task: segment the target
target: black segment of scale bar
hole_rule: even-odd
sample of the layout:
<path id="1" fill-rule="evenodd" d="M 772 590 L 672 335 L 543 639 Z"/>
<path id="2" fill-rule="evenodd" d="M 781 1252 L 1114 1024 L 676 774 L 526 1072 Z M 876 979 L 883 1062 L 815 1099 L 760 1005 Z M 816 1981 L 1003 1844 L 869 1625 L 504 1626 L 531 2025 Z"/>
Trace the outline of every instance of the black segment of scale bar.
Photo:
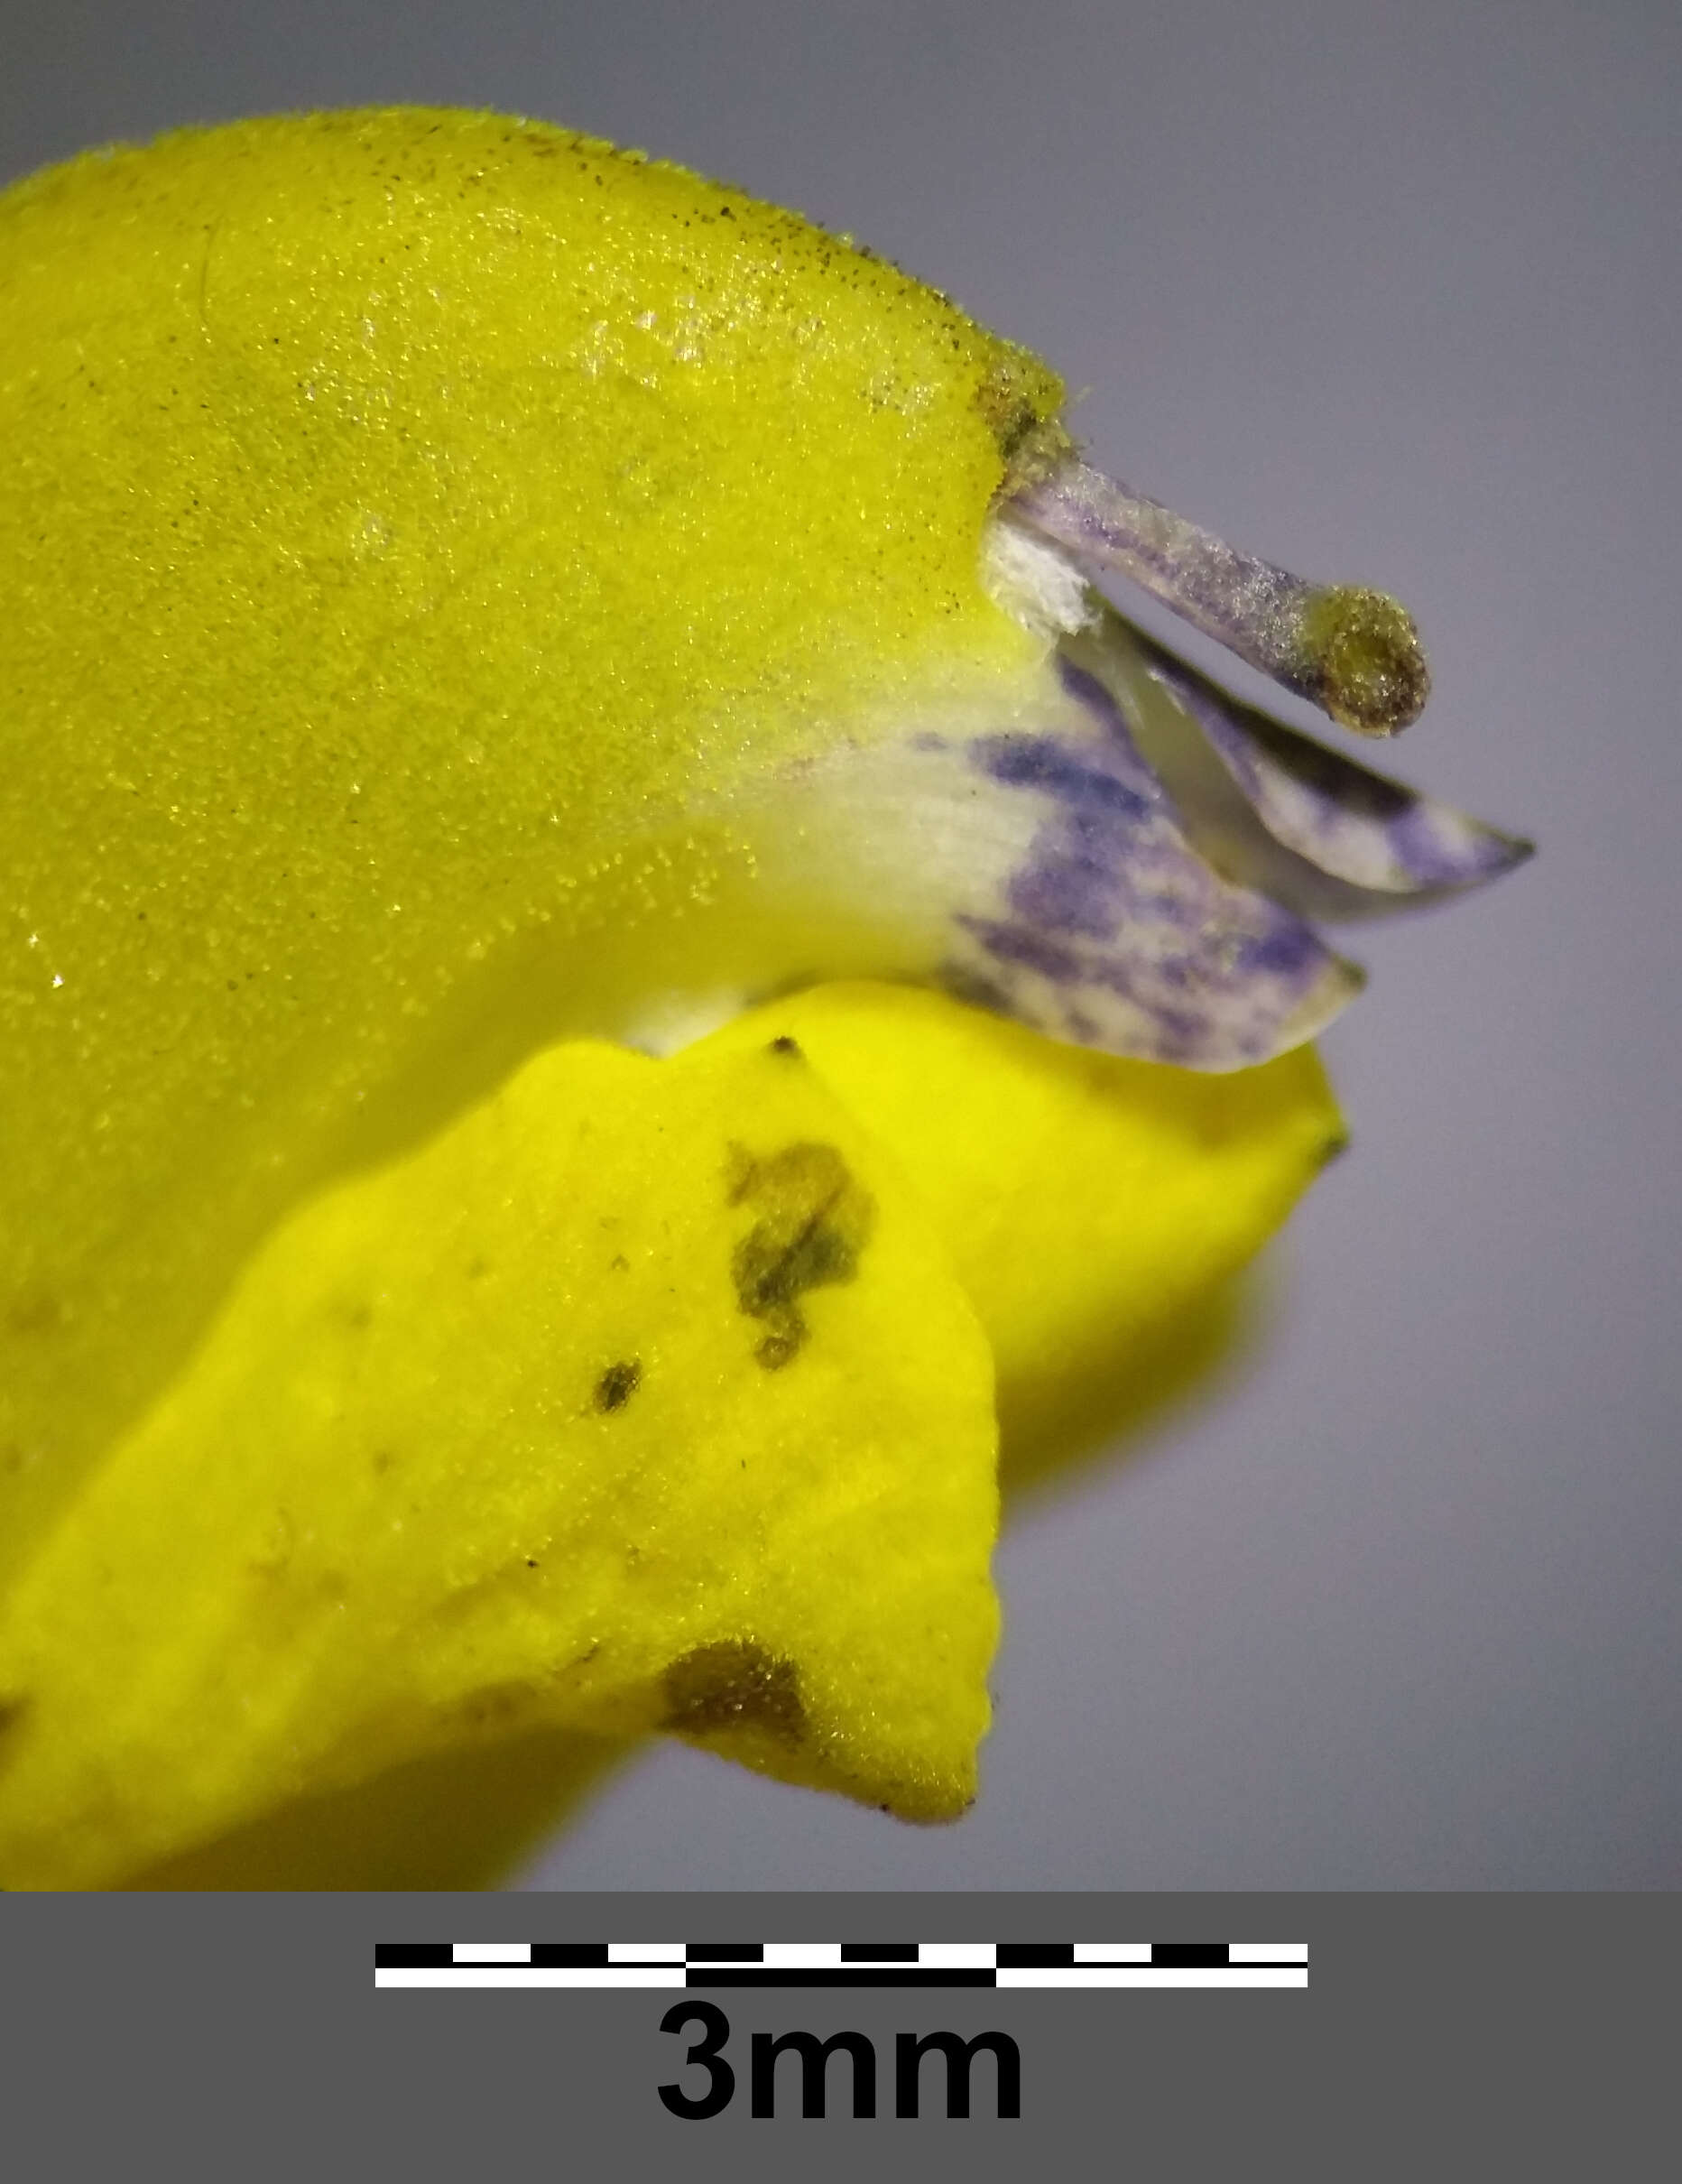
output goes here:
<path id="1" fill-rule="evenodd" d="M 879 1963 L 916 1964 L 919 1960 L 920 1945 L 914 1942 L 871 1943 L 844 1943 L 839 1945 L 840 1962 L 844 1965 Z"/>
<path id="2" fill-rule="evenodd" d="M 759 1943 L 723 1942 L 708 1944 L 685 1944 L 686 1961 L 689 1964 L 734 1964 L 756 1965 L 763 1963 L 763 1945 Z"/>
<path id="3" fill-rule="evenodd" d="M 1229 1945 L 1225 1943 L 1152 1943 L 1151 1963 L 1153 1968 L 1229 1968 Z"/>
<path id="4" fill-rule="evenodd" d="M 804 1969 L 780 1967 L 752 1968 L 736 1966 L 688 1966 L 685 1985 L 690 1988 L 717 1986 L 770 1987 L 773 1986 L 832 1987 L 909 1986 L 929 1988 L 966 1986 L 993 1988 L 997 1983 L 992 1968 L 972 1967 L 937 1968 L 892 1963 L 871 1967 L 862 1965 Z"/>
<path id="5" fill-rule="evenodd" d="M 609 1944 L 573 1941 L 533 1942 L 531 1948 L 531 1961 L 533 1967 L 574 1968 L 583 1969 L 605 1967 L 609 1963 Z"/>
<path id="6" fill-rule="evenodd" d="M 453 1963 L 453 1944 L 408 1941 L 375 1943 L 375 1968 L 432 1968 L 450 1967 Z"/>
<path id="7" fill-rule="evenodd" d="M 1028 1942 L 1002 1942 L 996 1945 L 996 1959 L 999 1969 L 1043 1969 L 1068 1967 L 1074 1965 L 1074 1945 L 1069 1943 Z"/>

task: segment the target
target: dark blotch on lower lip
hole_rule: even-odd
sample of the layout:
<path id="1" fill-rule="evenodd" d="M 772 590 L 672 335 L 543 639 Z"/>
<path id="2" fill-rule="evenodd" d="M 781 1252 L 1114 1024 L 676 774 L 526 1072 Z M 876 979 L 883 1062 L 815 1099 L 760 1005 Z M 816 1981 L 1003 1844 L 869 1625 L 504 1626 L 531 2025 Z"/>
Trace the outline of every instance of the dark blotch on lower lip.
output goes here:
<path id="1" fill-rule="evenodd" d="M 615 1363 L 603 1373 L 596 1386 L 593 1404 L 598 1411 L 608 1413 L 617 1411 L 626 1403 L 640 1384 L 642 1377 L 641 1362 L 633 1359 Z"/>
<path id="2" fill-rule="evenodd" d="M 756 1728 L 788 1744 L 799 1744 L 807 1726 L 795 1662 L 772 1655 L 752 1641 L 725 1640 L 698 1647 L 668 1665 L 662 1680 L 666 1707 L 661 1726 L 668 1730 L 694 1736 L 743 1728 Z"/>
<path id="3" fill-rule="evenodd" d="M 727 1204 L 750 1206 L 758 1217 L 733 1253 L 731 1271 L 740 1310 L 767 1326 L 753 1355 L 762 1369 L 778 1371 L 797 1358 L 811 1330 L 800 1301 L 810 1289 L 852 1281 L 875 1221 L 874 1200 L 852 1175 L 836 1147 L 823 1143 L 797 1143 L 758 1157 L 734 1144 L 726 1175 Z"/>

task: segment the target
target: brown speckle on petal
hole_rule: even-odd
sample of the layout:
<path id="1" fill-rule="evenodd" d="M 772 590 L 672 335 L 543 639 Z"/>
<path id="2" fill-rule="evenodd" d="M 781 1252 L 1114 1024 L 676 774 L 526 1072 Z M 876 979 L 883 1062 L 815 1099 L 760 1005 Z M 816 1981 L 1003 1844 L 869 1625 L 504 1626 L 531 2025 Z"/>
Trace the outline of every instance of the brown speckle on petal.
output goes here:
<path id="1" fill-rule="evenodd" d="M 661 1726 L 670 1731 L 696 1736 L 741 1727 L 757 1728 L 787 1744 L 798 1744 L 805 1734 L 805 1713 L 799 1695 L 798 1670 L 792 1661 L 772 1656 L 753 1642 L 727 1640 L 699 1646 L 670 1664 L 663 1678 L 667 1710 Z"/>
<path id="2" fill-rule="evenodd" d="M 596 1411 L 605 1413 L 615 1411 L 624 1405 L 639 1385 L 642 1378 L 642 1366 L 639 1360 L 633 1359 L 615 1363 L 602 1374 L 594 1390 L 594 1406 Z"/>
<path id="3" fill-rule="evenodd" d="M 0 1766 L 4 1765 L 12 1754 L 17 1736 L 31 1709 L 31 1702 L 27 1696 L 0 1693 Z"/>
<path id="4" fill-rule="evenodd" d="M 727 1176 L 729 1203 L 752 1205 L 759 1217 L 733 1253 L 731 1271 L 741 1311 L 768 1323 L 768 1331 L 756 1348 L 755 1356 L 763 1369 L 777 1370 L 794 1360 L 810 1331 L 798 1300 L 811 1288 L 852 1281 L 874 1225 L 875 1201 L 855 1180 L 834 1145 L 799 1142 L 760 1159 L 734 1144 Z"/>

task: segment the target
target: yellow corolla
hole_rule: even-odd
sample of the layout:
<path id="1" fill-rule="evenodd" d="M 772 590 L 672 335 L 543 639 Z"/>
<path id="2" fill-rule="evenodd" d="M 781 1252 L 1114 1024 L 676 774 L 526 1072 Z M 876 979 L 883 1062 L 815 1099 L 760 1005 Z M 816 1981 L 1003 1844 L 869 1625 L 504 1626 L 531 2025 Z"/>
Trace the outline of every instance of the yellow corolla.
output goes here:
<path id="1" fill-rule="evenodd" d="M 998 1615 L 989 1581 L 997 1434 L 1054 1434 L 1262 1241 L 1341 1133 L 1308 1039 L 1359 983 L 1303 920 L 1452 893 L 1511 865 L 1523 847 L 1349 764 L 1234 702 L 1129 629 L 1087 579 L 1122 567 L 1357 729 L 1400 726 L 1426 687 L 1410 624 L 1375 593 L 1299 586 L 1087 470 L 1058 425 L 1056 377 L 888 265 L 742 193 L 546 125 L 402 109 L 255 122 L 86 156 L 0 196 L 0 425 L 10 459 L 0 548 L 0 1883 L 105 1886 L 304 1798 L 522 1731 L 672 1732 L 790 1780 L 938 1819 L 970 1801 Z"/>

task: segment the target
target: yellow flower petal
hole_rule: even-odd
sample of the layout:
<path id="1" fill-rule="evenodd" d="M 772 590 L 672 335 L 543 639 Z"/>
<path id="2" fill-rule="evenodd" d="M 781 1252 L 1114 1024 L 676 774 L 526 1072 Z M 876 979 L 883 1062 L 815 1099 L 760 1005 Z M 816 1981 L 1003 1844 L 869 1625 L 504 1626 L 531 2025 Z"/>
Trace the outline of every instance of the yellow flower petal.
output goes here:
<path id="1" fill-rule="evenodd" d="M 26 1060 L 0 1084 L 0 1563 L 27 1569 L 0 1623 L 0 1854 L 30 1875 L 110 1876 L 339 1785 L 441 1766 L 462 1740 L 676 1729 L 777 1772 L 938 1818 L 968 1795 L 993 1632 L 987 1329 L 1012 1445 L 1067 1435 L 1278 1221 L 1338 1131 L 1311 1057 L 1215 1081 L 1072 1052 L 912 992 L 840 992 L 780 1005 L 690 1059 L 658 1068 L 603 1049 L 553 1049 L 477 1114 L 467 1107 L 544 1041 L 799 976 L 973 973 L 955 934 L 1023 970 L 1022 1013 L 1093 1040 L 1133 1034 L 1069 1007 L 1053 949 L 999 915 L 1092 920 L 1078 797 L 1128 812 L 1114 724 L 1058 681 L 1052 635 L 1084 620 L 1076 581 L 988 514 L 1021 436 L 1056 410 L 1055 375 L 884 265 L 736 192 L 541 125 L 402 111 L 260 122 L 71 162 L 0 199 L 0 300 L 26 365 L 0 385 L 0 421 L 22 453 L 0 522 L 10 735 L 0 787 L 0 1039 Z M 1231 933 L 1167 891 L 1218 970 Z M 310 1199 L 330 1180 L 420 1146 L 398 1168 Z M 1124 965 L 1086 954 L 1082 973 L 1125 1000 Z M 1230 911 L 1252 943 L 1272 930 L 1260 901 Z M 604 1258 L 606 1218 L 640 1239 Z"/>
<path id="2" fill-rule="evenodd" d="M 980 583 L 980 539 L 1012 436 L 1061 399 L 1057 376 L 888 264 L 741 192 L 555 127 L 482 114 L 406 109 L 262 119 L 86 155 L 0 194 L 0 439 L 14 453 L 1 501 L 0 1051 L 0 1569 L 8 1569 L 180 1366 L 258 1239 L 323 1182 L 416 1142 L 550 1039 L 612 1032 L 642 992 L 716 978 L 738 934 L 701 913 L 752 868 L 754 849 L 731 818 L 732 789 L 931 703 L 1016 696 L 1048 649 L 993 605 Z M 750 903 L 744 923 L 762 941 L 776 920 Z"/>
<path id="3" fill-rule="evenodd" d="M 168 1891 L 467 1890 L 495 1886 L 522 1855 L 538 1848 L 561 1825 L 568 1809 L 599 1789 L 612 1769 L 641 1746 L 565 1730 L 542 1730 L 485 1742 L 477 1737 L 399 1764 L 347 1788 L 303 1793 L 214 1838 L 123 1876 L 125 1890 Z"/>
<path id="4" fill-rule="evenodd" d="M 753 1047 L 780 1034 L 793 1039 L 827 1084 L 899 1163 L 927 1207 L 993 1345 L 1005 1453 L 1064 1439 L 1092 1412 L 1095 1390 L 1124 1387 L 1187 1311 L 1251 1258 L 1345 1139 L 1344 1124 L 1317 1056 L 1304 1047 L 1252 1069 L 1216 1077 L 1057 1045 L 1011 1023 L 917 989 L 849 984 L 818 988 L 760 1009 L 715 1036 L 720 1048 Z"/>
<path id="5" fill-rule="evenodd" d="M 986 1568 L 997 1514 L 990 1364 L 983 1336 L 912 1192 L 797 1054 L 699 1051 L 660 1064 L 596 1044 L 553 1049 L 423 1152 L 304 1208 L 261 1251 L 190 1369 L 85 1491 L 9 1598 L 0 1627 L 0 1683 L 8 1716 L 0 1770 L 0 1874 L 10 1886 L 97 1884 L 284 1800 L 472 1738 L 553 1724 L 620 1736 L 663 1727 L 788 1780 L 840 1790 L 915 1818 L 951 1818 L 971 1797 L 997 1616 Z"/>

